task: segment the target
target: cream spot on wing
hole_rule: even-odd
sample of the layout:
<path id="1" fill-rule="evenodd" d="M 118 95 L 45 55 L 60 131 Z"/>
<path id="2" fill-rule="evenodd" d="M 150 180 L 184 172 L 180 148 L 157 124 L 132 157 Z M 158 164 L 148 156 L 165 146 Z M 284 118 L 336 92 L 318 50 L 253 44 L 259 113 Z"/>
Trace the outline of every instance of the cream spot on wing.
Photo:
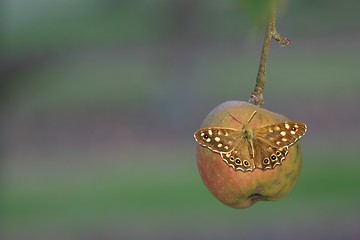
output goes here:
<path id="1" fill-rule="evenodd" d="M 285 142 L 289 140 L 286 138 L 282 138 L 282 142 L 283 141 Z"/>
<path id="2" fill-rule="evenodd" d="M 218 147 L 221 148 L 222 146 L 221 142 L 220 144 L 219 142 Z"/>
<path id="3" fill-rule="evenodd" d="M 231 153 L 226 153 L 226 157 L 230 157 L 231 155 Z"/>
<path id="4" fill-rule="evenodd" d="M 287 122 L 285 125 L 286 130 L 287 129 L 291 128 L 290 127 L 290 126 Z"/>
<path id="5" fill-rule="evenodd" d="M 213 133 L 212 130 L 208 130 L 208 133 L 211 137 Z"/>
<path id="6" fill-rule="evenodd" d="M 282 142 L 279 141 L 277 141 L 276 144 L 278 145 Z"/>
<path id="7" fill-rule="evenodd" d="M 290 131 L 291 134 L 295 134 L 297 132 L 293 131 Z"/>
<path id="8" fill-rule="evenodd" d="M 287 134 L 285 133 L 287 132 L 283 131 L 279 133 L 282 135 L 280 136 L 285 136 Z"/>
<path id="9" fill-rule="evenodd" d="M 228 150 L 230 148 L 228 146 L 224 146 L 224 149 Z"/>
<path id="10" fill-rule="evenodd" d="M 203 131 L 200 135 L 200 136 L 204 136 L 205 134 Z"/>
<path id="11" fill-rule="evenodd" d="M 274 129 L 275 131 L 279 131 L 280 129 L 280 127 L 279 126 L 275 126 Z"/>
<path id="12" fill-rule="evenodd" d="M 211 140 L 212 139 L 208 138 L 207 137 L 206 142 L 210 142 Z"/>
<path id="13" fill-rule="evenodd" d="M 274 129 L 270 128 L 267 130 L 271 133 L 274 131 L 272 130 Z"/>
<path id="14" fill-rule="evenodd" d="M 226 133 L 223 135 L 228 136 L 229 135 L 228 132 L 224 132 Z"/>
<path id="15" fill-rule="evenodd" d="M 220 137 L 215 137 L 215 141 L 218 142 L 220 141 Z"/>

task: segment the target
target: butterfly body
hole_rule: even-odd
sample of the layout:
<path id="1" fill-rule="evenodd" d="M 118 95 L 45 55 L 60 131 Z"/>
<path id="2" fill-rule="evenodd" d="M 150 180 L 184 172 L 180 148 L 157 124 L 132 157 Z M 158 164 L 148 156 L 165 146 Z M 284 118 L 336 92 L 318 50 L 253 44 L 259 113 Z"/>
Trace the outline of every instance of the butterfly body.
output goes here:
<path id="1" fill-rule="evenodd" d="M 282 161 L 286 159 L 289 147 L 296 143 L 305 133 L 307 129 L 305 124 L 297 122 L 287 121 L 276 124 L 251 129 L 247 127 L 248 124 L 254 116 L 256 112 L 254 112 L 246 124 L 243 124 L 239 121 L 243 125 L 241 129 L 214 127 L 199 129 L 194 135 L 195 140 L 202 146 L 207 148 L 216 153 L 219 153 L 224 162 L 235 170 L 239 170 L 244 172 L 251 171 L 257 168 L 264 170 L 273 169 L 282 163 Z"/>

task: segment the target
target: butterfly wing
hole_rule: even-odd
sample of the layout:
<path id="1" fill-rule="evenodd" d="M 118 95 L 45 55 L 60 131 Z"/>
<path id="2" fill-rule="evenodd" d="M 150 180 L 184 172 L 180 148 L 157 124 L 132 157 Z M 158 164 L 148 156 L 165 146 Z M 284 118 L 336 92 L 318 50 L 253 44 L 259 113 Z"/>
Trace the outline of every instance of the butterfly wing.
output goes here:
<path id="1" fill-rule="evenodd" d="M 247 142 L 243 139 L 241 139 L 232 151 L 225 153 L 221 153 L 221 156 L 224 161 L 227 165 L 231 167 L 235 170 L 240 170 L 244 172 L 250 171 L 254 170 L 256 166 L 255 165 L 254 160 L 250 155 L 249 146 Z"/>
<path id="2" fill-rule="evenodd" d="M 237 144 L 241 138 L 241 131 L 235 129 L 227 128 L 203 128 L 194 133 L 194 137 L 197 142 L 201 145 L 208 148 L 213 151 L 218 153 L 229 152 L 234 149 L 234 148 Z"/>
<path id="3" fill-rule="evenodd" d="M 254 137 L 253 141 L 255 154 L 254 160 L 256 167 L 264 170 L 268 169 L 272 169 L 278 165 L 280 165 L 287 155 L 289 147 L 297 142 L 306 132 L 307 128 L 305 124 L 296 122 L 287 121 L 278 124 L 266 126 L 258 129 L 254 129 Z"/>
<path id="4" fill-rule="evenodd" d="M 265 144 L 278 148 L 289 147 L 294 144 L 305 134 L 307 130 L 307 126 L 303 123 L 287 121 L 288 122 L 283 122 L 278 124 L 265 126 L 254 130 L 254 135 L 256 139 Z"/>
<path id="5" fill-rule="evenodd" d="M 285 160 L 286 157 L 288 153 L 288 147 L 287 146 L 278 148 L 279 147 L 274 147 L 258 140 L 254 140 L 255 156 L 254 161 L 256 168 L 258 168 L 264 170 L 271 169 L 275 168 L 277 165 L 281 165 L 282 161 Z"/>
<path id="6" fill-rule="evenodd" d="M 239 130 L 228 128 L 204 128 L 195 132 L 194 137 L 197 142 L 202 146 L 206 147 L 215 152 L 220 154 L 222 158 L 227 165 L 231 167 L 235 170 L 248 171 L 252 171 L 255 167 L 253 159 L 250 158 L 248 147 L 249 147 L 242 135 L 243 134 L 241 130 Z M 242 149 L 246 149 L 245 151 Z"/>

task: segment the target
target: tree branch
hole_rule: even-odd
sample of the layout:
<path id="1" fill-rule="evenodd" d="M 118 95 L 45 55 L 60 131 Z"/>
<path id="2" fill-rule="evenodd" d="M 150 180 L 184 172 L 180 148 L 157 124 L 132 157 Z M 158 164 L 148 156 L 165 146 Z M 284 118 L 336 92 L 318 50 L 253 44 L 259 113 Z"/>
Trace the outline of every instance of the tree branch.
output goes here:
<path id="1" fill-rule="evenodd" d="M 276 27 L 276 12 L 277 4 L 278 0 L 273 0 L 270 13 L 268 25 L 266 30 L 264 42 L 260 60 L 259 68 L 256 80 L 256 84 L 254 90 L 251 95 L 249 102 L 260 107 L 264 104 L 263 95 L 266 79 L 266 69 L 267 59 L 272 39 L 275 39 L 282 47 L 291 43 L 289 39 L 283 37 L 277 32 Z"/>

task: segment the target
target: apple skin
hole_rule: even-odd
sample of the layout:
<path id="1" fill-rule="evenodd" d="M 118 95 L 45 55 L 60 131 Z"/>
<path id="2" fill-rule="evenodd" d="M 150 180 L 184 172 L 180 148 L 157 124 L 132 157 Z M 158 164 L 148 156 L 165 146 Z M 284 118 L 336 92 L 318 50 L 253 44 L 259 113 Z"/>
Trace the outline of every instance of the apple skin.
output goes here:
<path id="1" fill-rule="evenodd" d="M 299 141 L 289 148 L 289 153 L 282 163 L 273 169 L 268 170 L 256 169 L 251 172 L 236 171 L 225 163 L 222 159 L 219 153 L 215 153 L 209 149 L 198 144 L 197 147 L 197 164 L 200 175 L 204 183 L 210 192 L 220 201 L 229 207 L 242 209 L 247 208 L 259 201 L 267 201 L 280 199 L 289 193 L 293 188 L 301 172 L 302 160 L 301 148 Z M 211 111 L 202 123 L 201 128 L 212 127 L 218 127 L 242 129 L 242 125 L 228 114 L 230 113 L 237 119 L 243 123 L 247 122 L 251 114 L 256 110 L 258 112 L 248 125 L 249 129 L 259 128 L 268 125 L 274 124 L 288 120 L 286 117 L 256 106 L 247 102 L 239 101 L 229 101 L 221 104 Z M 248 149 L 243 150 L 248 152 Z"/>

